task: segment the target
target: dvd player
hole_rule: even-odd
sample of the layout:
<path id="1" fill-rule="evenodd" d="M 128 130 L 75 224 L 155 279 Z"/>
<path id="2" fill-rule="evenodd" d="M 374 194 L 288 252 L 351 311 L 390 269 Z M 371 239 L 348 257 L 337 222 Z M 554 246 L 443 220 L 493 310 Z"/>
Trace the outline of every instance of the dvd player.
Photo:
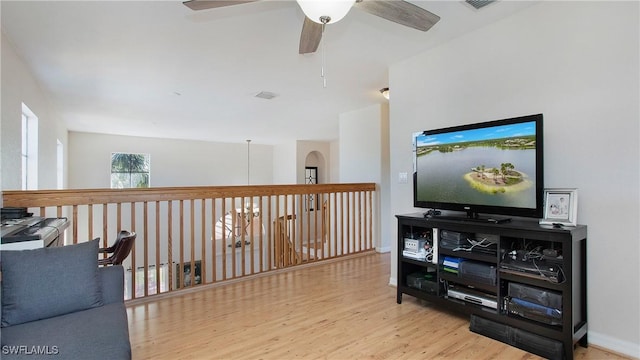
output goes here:
<path id="1" fill-rule="evenodd" d="M 497 309 L 497 296 L 485 293 L 468 288 L 453 286 L 455 285 L 450 285 L 447 291 L 447 297 L 460 300 L 487 307 L 494 309 Z"/>

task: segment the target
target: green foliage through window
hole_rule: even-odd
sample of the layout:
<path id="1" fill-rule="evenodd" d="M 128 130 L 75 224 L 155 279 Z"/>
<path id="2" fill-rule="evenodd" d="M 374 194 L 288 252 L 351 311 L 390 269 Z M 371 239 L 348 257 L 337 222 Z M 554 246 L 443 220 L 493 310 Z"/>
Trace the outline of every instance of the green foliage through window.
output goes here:
<path id="1" fill-rule="evenodd" d="M 111 158 L 111 188 L 149 188 L 150 163 L 150 154 L 144 154 L 112 153 Z"/>

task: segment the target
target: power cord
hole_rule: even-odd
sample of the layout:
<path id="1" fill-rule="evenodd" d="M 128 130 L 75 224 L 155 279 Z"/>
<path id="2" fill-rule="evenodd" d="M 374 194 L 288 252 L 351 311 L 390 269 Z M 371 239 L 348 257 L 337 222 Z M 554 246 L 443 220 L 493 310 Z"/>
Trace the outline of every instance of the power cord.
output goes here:
<path id="1" fill-rule="evenodd" d="M 472 247 L 458 247 L 453 249 L 452 251 L 467 251 L 469 252 L 473 250 L 476 246 L 486 248 L 490 246 L 496 244 L 486 239 L 488 238 L 482 238 L 481 240 L 477 240 L 466 238 L 467 242 L 472 245 L 470 246 Z"/>

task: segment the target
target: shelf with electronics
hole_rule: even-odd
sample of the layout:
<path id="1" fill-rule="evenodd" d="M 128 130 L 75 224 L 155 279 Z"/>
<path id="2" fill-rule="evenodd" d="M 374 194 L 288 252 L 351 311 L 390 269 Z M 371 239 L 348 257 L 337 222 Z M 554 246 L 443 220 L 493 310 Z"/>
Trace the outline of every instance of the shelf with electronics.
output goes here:
<path id="1" fill-rule="evenodd" d="M 546 357 L 572 359 L 575 344 L 587 346 L 586 281 L 586 243 L 587 227 L 582 225 L 561 228 L 550 225 L 540 225 L 536 219 L 517 219 L 504 223 L 472 222 L 425 216 L 421 213 L 397 216 L 398 222 L 397 303 L 401 304 L 404 293 L 471 316 L 471 330 Z"/>

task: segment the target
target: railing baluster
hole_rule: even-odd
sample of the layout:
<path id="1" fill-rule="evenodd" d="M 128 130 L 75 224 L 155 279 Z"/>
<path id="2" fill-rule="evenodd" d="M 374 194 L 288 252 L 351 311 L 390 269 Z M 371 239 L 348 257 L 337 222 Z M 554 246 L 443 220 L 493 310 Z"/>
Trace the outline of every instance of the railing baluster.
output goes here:
<path id="1" fill-rule="evenodd" d="M 297 237 L 299 238 L 299 256 L 296 262 L 296 264 L 301 263 L 304 257 L 303 254 L 303 240 L 304 236 L 303 227 L 304 219 L 303 221 L 303 216 L 300 216 L 298 223 L 299 228 L 299 232 Z M 298 214 L 304 214 L 303 209 L 303 207 L 302 194 L 298 194 L 297 197 L 298 210 Z M 297 239 L 296 242 L 297 244 Z"/>
<path id="2" fill-rule="evenodd" d="M 109 204 L 102 204 L 102 237 L 105 241 L 109 242 Z M 116 232 L 122 230 L 122 212 L 121 210 L 122 204 L 117 202 L 116 207 L 117 211 L 116 216 Z M 131 249 L 132 253 L 136 250 Z"/>
<path id="3" fill-rule="evenodd" d="M 212 269 L 212 282 L 217 282 L 217 246 L 216 246 L 218 239 L 217 240 L 216 227 L 217 216 L 216 207 L 216 198 L 211 198 L 211 210 L 212 214 L 211 219 L 211 235 Z"/>
<path id="4" fill-rule="evenodd" d="M 190 215 L 189 213 L 190 221 L 190 260 L 189 264 L 190 274 L 190 282 L 189 287 L 192 287 L 195 283 L 196 272 L 195 265 L 195 215 L 194 217 L 195 209 L 195 199 L 189 200 L 190 210 Z M 182 275 L 184 278 L 184 270 Z"/>
<path id="5" fill-rule="evenodd" d="M 168 285 L 167 290 L 170 291 L 173 289 L 174 280 L 173 253 L 173 215 L 173 201 L 169 200 L 167 204 L 167 214 L 168 218 L 167 223 L 167 253 L 168 281 Z"/>
<path id="6" fill-rule="evenodd" d="M 280 197 L 278 194 L 276 197 L 275 211 L 276 209 L 274 224 L 274 230 L 275 236 L 274 240 L 275 244 L 274 249 L 275 247 L 274 254 L 274 268 L 281 268 L 282 264 L 281 259 L 282 259 L 281 238 L 281 233 L 280 224 L 281 220 L 280 215 Z"/>
<path id="7" fill-rule="evenodd" d="M 259 214 L 258 212 L 259 232 L 259 250 L 258 248 L 259 254 L 259 268 L 257 272 L 261 272 L 265 270 L 263 262 L 264 256 L 263 257 L 264 251 L 264 242 L 263 235 L 264 237 L 263 224 L 263 216 L 264 212 L 263 203 L 263 198 L 261 195 L 258 200 L 259 204 L 258 203 Z M 253 273 L 253 267 L 252 270 Z"/>
<path id="8" fill-rule="evenodd" d="M 137 271 L 136 262 L 136 258 L 137 237 L 132 248 L 130 257 L 131 261 L 132 281 L 132 299 L 137 298 L 137 282 L 136 275 Z M 136 218 L 135 203 L 130 201 L 130 223 L 131 223 L 130 227 L 132 232 L 136 232 Z M 105 209 L 105 215 L 107 212 L 105 207 Z M 120 217 L 117 218 L 120 219 Z"/>
<path id="9" fill-rule="evenodd" d="M 230 229 L 231 249 L 230 251 L 231 255 L 231 277 L 234 278 L 237 276 L 236 269 L 237 264 L 236 263 L 236 248 L 235 244 L 237 236 L 237 218 L 236 220 L 237 214 L 236 207 L 235 202 L 236 204 L 236 198 L 232 196 L 231 201 L 231 231 Z M 225 247 L 227 246 L 225 242 Z"/>
<path id="10" fill-rule="evenodd" d="M 72 232 L 73 240 L 73 244 L 77 244 L 78 234 L 78 205 L 73 205 L 72 216 L 72 225 L 73 227 Z"/>
<path id="11" fill-rule="evenodd" d="M 161 215 L 160 210 L 160 201 L 155 201 L 155 280 L 156 295 L 161 293 L 161 277 L 160 273 L 161 265 L 161 257 L 160 250 L 161 252 L 160 235 L 160 219 Z"/>
<path id="12" fill-rule="evenodd" d="M 226 198 L 222 196 L 221 201 L 222 208 L 221 217 L 222 222 L 221 227 L 222 240 L 221 238 L 221 248 L 222 252 L 221 256 L 222 260 L 222 280 L 227 280 L 227 272 L 226 249 L 226 240 L 227 236 L 226 221 Z"/>
<path id="13" fill-rule="evenodd" d="M 251 198 L 250 207 L 250 211 L 247 215 L 249 220 L 248 222 L 249 226 L 249 238 L 251 239 L 250 244 L 250 274 L 255 274 L 255 257 L 254 253 L 255 245 L 255 232 L 254 230 L 255 226 L 254 209 L 255 207 L 253 202 L 253 198 Z"/>
<path id="14" fill-rule="evenodd" d="M 180 232 L 179 237 L 180 241 L 179 243 L 180 247 L 179 252 L 179 256 L 180 256 L 178 264 L 179 264 L 178 269 L 176 276 L 178 276 L 178 288 L 184 288 L 184 275 L 183 277 L 184 269 L 184 221 L 185 221 L 184 216 L 184 200 L 180 200 L 179 204 L 180 220 Z"/>
<path id="15" fill-rule="evenodd" d="M 363 231 L 362 233 L 363 226 L 362 221 L 363 223 L 363 216 L 362 209 L 363 211 L 362 198 L 362 194 L 359 190 L 356 194 L 357 196 L 357 201 L 358 205 L 357 208 L 358 218 L 357 216 L 358 222 L 358 238 L 357 236 L 359 252 L 360 251 L 362 251 L 364 247 L 363 240 Z"/>
<path id="16" fill-rule="evenodd" d="M 311 195 L 307 194 L 302 197 L 307 197 L 304 203 L 306 207 L 303 213 L 306 219 L 306 224 L 305 231 L 302 235 L 302 239 L 306 240 L 306 248 L 307 246 L 306 257 L 307 261 L 310 261 L 311 255 L 311 248 L 310 237 L 311 223 L 310 225 L 311 213 L 310 209 L 311 203 Z"/>
<path id="17" fill-rule="evenodd" d="M 356 220 L 355 212 L 356 204 L 355 199 L 355 195 L 354 191 L 349 193 L 350 197 L 350 200 L 349 204 L 351 205 L 350 210 L 351 208 L 351 216 L 347 218 L 351 225 L 351 232 L 349 233 L 350 243 L 350 249 L 349 254 L 354 253 L 356 250 L 355 246 L 356 236 L 357 235 L 355 230 Z"/>
<path id="18" fill-rule="evenodd" d="M 369 203 L 367 207 L 369 216 L 369 239 L 368 237 L 369 243 L 369 249 L 373 249 L 373 199 L 372 195 L 373 195 L 372 191 L 367 191 L 368 195 Z"/>
<path id="19" fill-rule="evenodd" d="M 87 207 L 87 211 L 88 235 L 87 239 L 93 239 L 93 205 L 88 203 Z M 107 239 L 103 237 L 102 242 L 102 247 L 106 247 L 108 246 Z"/>
<path id="20" fill-rule="evenodd" d="M 240 247 L 241 259 L 240 263 L 241 267 L 241 271 L 239 272 L 238 276 L 244 276 L 246 267 L 246 249 L 245 242 L 246 226 L 245 224 L 247 213 L 245 209 L 245 198 L 243 195 L 240 199 L 240 223 L 241 224 L 237 225 L 240 233 Z"/>
<path id="21" fill-rule="evenodd" d="M 340 203 L 339 212 L 340 224 L 339 228 L 340 234 L 340 240 L 339 244 L 340 250 L 340 256 L 345 255 L 345 227 L 346 229 L 345 221 L 345 217 L 348 212 L 346 208 L 346 193 L 341 191 L 340 196 Z"/>
<path id="22" fill-rule="evenodd" d="M 267 228 L 266 232 L 267 236 L 267 257 L 266 255 L 267 261 L 266 268 L 262 268 L 261 271 L 266 271 L 271 270 L 272 266 L 276 267 L 272 263 L 272 257 L 271 253 L 273 248 L 272 238 L 271 233 L 272 235 L 272 228 L 270 219 L 272 219 L 272 199 L 273 195 L 269 195 L 267 198 L 267 215 L 266 220 Z M 262 219 L 260 224 L 263 224 Z M 277 216 L 274 218 L 277 219 Z"/>
<path id="23" fill-rule="evenodd" d="M 148 271 L 149 267 L 148 256 L 148 202 L 144 200 L 143 205 L 143 273 L 144 281 L 143 279 L 144 291 L 144 296 L 148 296 Z"/>
<path id="24" fill-rule="evenodd" d="M 206 200 L 203 196 L 203 198 L 199 200 L 201 201 L 201 229 L 200 234 L 201 234 L 200 238 L 201 242 L 201 252 L 200 256 L 201 262 L 201 283 L 207 283 L 206 278 L 207 280 L 207 268 L 206 245 Z"/>
<path id="25" fill-rule="evenodd" d="M 333 242 L 334 246 L 333 247 L 333 252 L 331 253 L 334 257 L 338 255 L 337 247 L 338 229 L 338 218 L 337 213 L 338 205 L 337 207 L 338 197 L 338 193 L 334 193 L 332 194 L 333 200 L 333 205 L 334 203 L 333 210 Z"/>

